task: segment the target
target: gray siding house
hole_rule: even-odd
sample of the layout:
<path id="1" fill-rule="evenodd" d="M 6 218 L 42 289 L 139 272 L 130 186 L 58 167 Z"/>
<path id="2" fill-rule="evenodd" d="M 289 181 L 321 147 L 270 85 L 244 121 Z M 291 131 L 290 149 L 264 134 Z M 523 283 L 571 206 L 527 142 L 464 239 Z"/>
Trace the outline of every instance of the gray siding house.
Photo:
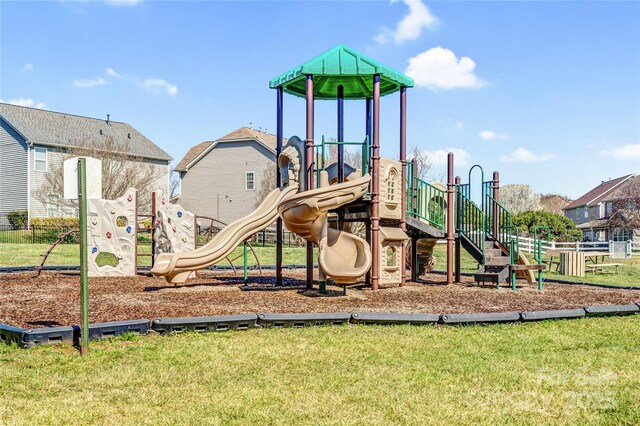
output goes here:
<path id="1" fill-rule="evenodd" d="M 242 127 L 216 140 L 203 142 L 191 148 L 174 170 L 180 174 L 180 192 L 179 203 L 186 209 L 199 216 L 209 217 L 228 223 L 252 212 L 255 208 L 265 171 L 269 167 L 275 168 L 275 160 L 276 136 L 265 132 L 247 127 Z M 275 181 L 275 172 L 272 177 Z"/>
<path id="2" fill-rule="evenodd" d="M 51 196 L 47 202 L 43 202 L 34 196 L 44 183 L 47 172 L 68 158 L 67 150 L 81 147 L 88 143 L 97 145 L 111 137 L 120 146 L 125 146 L 129 155 L 152 165 L 156 177 L 152 187 L 167 192 L 168 188 L 170 156 L 129 124 L 125 123 L 0 103 L 0 226 L 8 225 L 7 214 L 14 210 L 27 210 L 30 218 L 36 217 L 51 217 L 68 216 L 75 213 L 62 206 L 57 196 Z"/>
<path id="3" fill-rule="evenodd" d="M 609 229 L 608 220 L 611 216 L 613 212 L 612 207 L 612 197 L 626 184 L 635 176 L 632 173 L 618 178 L 605 181 L 563 208 L 564 214 L 574 222 L 578 228 L 582 230 L 584 239 L 588 241 L 596 241 L 623 240 L 628 237 L 627 233 L 619 236 L 620 231 Z"/>

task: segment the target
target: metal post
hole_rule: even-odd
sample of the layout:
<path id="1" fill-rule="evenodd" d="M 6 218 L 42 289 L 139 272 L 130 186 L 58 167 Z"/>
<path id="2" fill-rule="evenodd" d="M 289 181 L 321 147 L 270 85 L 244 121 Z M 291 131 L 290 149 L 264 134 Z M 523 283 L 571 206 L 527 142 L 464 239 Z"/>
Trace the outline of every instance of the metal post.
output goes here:
<path id="1" fill-rule="evenodd" d="M 418 266 L 417 243 L 417 238 L 412 236 L 411 241 L 411 259 L 412 257 L 411 266 L 411 281 L 413 282 L 417 282 L 418 276 Z"/>
<path id="2" fill-rule="evenodd" d="M 371 163 L 370 159 L 371 155 L 371 151 L 370 149 L 372 138 L 372 122 L 371 118 L 372 102 L 372 98 L 368 97 L 365 102 L 366 108 L 365 128 L 366 138 L 368 142 L 369 147 L 366 152 L 369 171 L 371 174 Z M 370 246 L 372 245 L 371 232 L 371 221 L 366 221 L 366 239 Z M 368 270 L 365 279 L 365 283 L 367 286 L 371 285 L 371 270 Z M 371 182 L 370 187 L 371 189 Z"/>
<path id="3" fill-rule="evenodd" d="M 538 269 L 538 290 L 541 291 L 543 290 L 543 282 L 542 269 Z M 538 265 L 542 265 L 542 240 L 538 241 Z"/>
<path id="4" fill-rule="evenodd" d="M 306 152 L 305 158 L 306 190 L 313 190 L 313 165 L 314 143 L 314 106 L 313 79 L 313 75 L 307 75 L 306 82 Z M 313 288 L 313 244 L 307 241 L 306 248 L 306 264 L 307 268 L 306 275 L 306 285 L 308 289 Z"/>
<path id="5" fill-rule="evenodd" d="M 492 213 L 493 217 L 493 235 L 496 240 L 500 242 L 499 235 L 500 230 L 498 212 L 498 206 L 497 202 L 499 201 L 499 172 L 494 170 L 493 177 L 493 191 L 492 196 L 495 202 L 493 202 L 493 209 Z M 506 226 L 511 224 L 505 224 Z"/>
<path id="6" fill-rule="evenodd" d="M 460 237 L 458 234 L 455 240 L 455 282 L 460 284 L 461 280 L 461 242 Z M 458 176 L 455 177 L 456 201 L 456 212 L 455 216 L 456 226 L 456 233 L 459 234 L 461 213 L 460 198 L 460 190 L 459 186 L 461 182 L 461 178 Z"/>
<path id="7" fill-rule="evenodd" d="M 406 212 L 407 206 L 406 191 L 405 189 L 407 172 L 406 149 L 406 87 L 402 87 L 400 93 L 400 151 L 401 173 L 401 206 L 400 229 L 406 232 Z M 405 286 L 405 279 L 406 245 L 402 243 L 401 254 L 401 277 L 400 286 Z"/>
<path id="8" fill-rule="evenodd" d="M 447 196 L 446 219 L 446 230 L 447 260 L 447 284 L 453 284 L 454 280 L 454 218 L 454 153 L 448 153 L 447 174 Z"/>
<path id="9" fill-rule="evenodd" d="M 277 187 L 281 187 L 282 183 L 282 176 L 280 175 L 279 164 L 279 157 L 282 151 L 283 133 L 283 87 L 277 87 L 277 103 L 276 148 L 276 183 Z M 279 216 L 276 220 L 276 234 L 275 238 L 276 246 L 276 285 L 282 285 L 282 274 L 283 252 L 283 243 L 282 239 L 283 235 L 283 224 L 282 220 Z"/>
<path id="10" fill-rule="evenodd" d="M 379 154 L 380 147 L 379 143 L 380 133 L 379 129 L 380 113 L 380 74 L 375 74 L 373 80 L 373 138 L 371 164 L 372 166 L 372 189 L 371 193 L 372 213 L 371 217 L 372 231 L 372 263 L 371 290 L 378 290 L 379 286 L 379 272 L 380 264 L 379 241 Z"/>
<path id="11" fill-rule="evenodd" d="M 153 267 L 155 263 L 156 253 L 155 235 L 156 223 L 156 215 L 157 211 L 156 200 L 156 192 L 154 191 L 151 196 L 151 231 L 150 229 L 151 235 L 151 240 L 152 244 L 151 253 L 151 267 Z M 197 232 L 196 235 L 196 240 L 193 240 L 197 243 Z M 194 223 L 195 225 L 195 216 L 194 218 Z M 196 229 L 194 225 L 194 232 Z"/>
<path id="12" fill-rule="evenodd" d="M 78 192 L 79 208 L 80 240 L 80 264 L 81 298 L 82 330 L 81 328 L 81 354 L 84 355 L 88 353 L 89 345 L 89 321 L 88 312 L 89 308 L 88 291 L 88 246 L 87 202 L 86 167 L 86 158 L 79 158 L 77 170 L 78 172 Z"/>
<path id="13" fill-rule="evenodd" d="M 513 291 L 516 291 L 516 271 L 512 269 L 512 265 L 516 264 L 515 263 L 515 247 L 516 243 L 514 239 L 512 237 L 510 240 L 510 270 L 511 268 L 510 274 L 511 286 Z"/>
<path id="14" fill-rule="evenodd" d="M 344 142 L 344 87 L 340 84 L 337 89 L 337 142 Z M 337 154 L 338 168 L 338 182 L 344 182 L 344 145 L 338 144 Z"/>
<path id="15" fill-rule="evenodd" d="M 243 277 L 243 281 L 245 285 L 248 283 L 248 264 L 247 266 L 248 260 L 248 254 L 247 243 L 245 240 L 243 243 L 243 272 L 244 270 Z"/>

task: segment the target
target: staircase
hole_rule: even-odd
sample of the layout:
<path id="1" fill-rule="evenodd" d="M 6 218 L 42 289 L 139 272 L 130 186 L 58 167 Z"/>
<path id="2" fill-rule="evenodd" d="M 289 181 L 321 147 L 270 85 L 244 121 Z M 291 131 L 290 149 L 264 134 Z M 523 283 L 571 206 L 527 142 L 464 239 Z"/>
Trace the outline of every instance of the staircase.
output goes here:
<path id="1" fill-rule="evenodd" d="M 477 283 L 494 283 L 497 285 L 506 281 L 509 277 L 510 261 L 510 257 L 504 253 L 501 248 L 497 248 L 495 242 L 491 241 L 486 241 L 485 246 L 485 257 L 484 262 L 480 267 L 479 271 L 474 274 L 474 278 Z"/>

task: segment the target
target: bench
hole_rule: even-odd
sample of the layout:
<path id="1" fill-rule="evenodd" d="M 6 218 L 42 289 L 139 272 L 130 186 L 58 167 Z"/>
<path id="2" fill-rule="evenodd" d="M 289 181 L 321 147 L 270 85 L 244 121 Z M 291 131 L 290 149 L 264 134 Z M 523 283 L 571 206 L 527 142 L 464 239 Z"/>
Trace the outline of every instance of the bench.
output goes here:
<path id="1" fill-rule="evenodd" d="M 599 271 L 604 274 L 604 268 L 607 267 L 615 267 L 616 273 L 617 274 L 619 274 L 619 270 L 620 266 L 624 266 L 622 264 L 618 263 L 602 263 L 598 264 L 592 264 L 586 265 L 587 270 L 593 272 L 594 274 L 598 271 Z"/>

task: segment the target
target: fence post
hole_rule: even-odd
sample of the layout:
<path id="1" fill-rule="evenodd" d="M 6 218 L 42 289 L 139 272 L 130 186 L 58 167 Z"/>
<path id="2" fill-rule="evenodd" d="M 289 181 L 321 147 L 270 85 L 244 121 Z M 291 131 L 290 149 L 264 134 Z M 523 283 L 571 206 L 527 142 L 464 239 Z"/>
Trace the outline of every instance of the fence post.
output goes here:
<path id="1" fill-rule="evenodd" d="M 626 243 L 626 248 L 627 254 L 626 252 L 626 257 L 632 257 L 632 240 L 628 240 Z"/>

